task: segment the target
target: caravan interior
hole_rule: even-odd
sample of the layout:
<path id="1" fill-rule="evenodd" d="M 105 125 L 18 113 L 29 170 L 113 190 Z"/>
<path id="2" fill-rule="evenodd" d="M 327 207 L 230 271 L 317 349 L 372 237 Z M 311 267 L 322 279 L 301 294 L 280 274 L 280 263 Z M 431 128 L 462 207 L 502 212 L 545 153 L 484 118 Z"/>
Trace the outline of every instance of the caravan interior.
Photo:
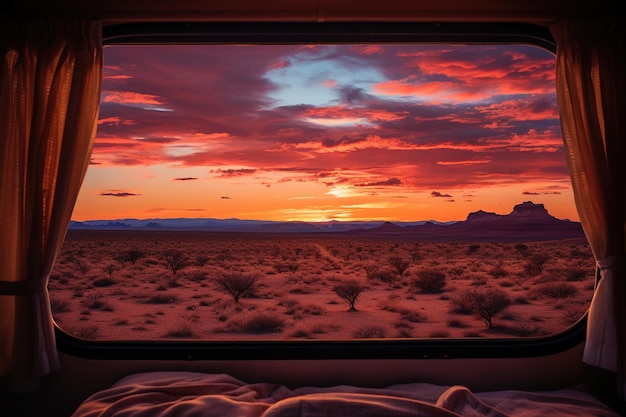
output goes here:
<path id="1" fill-rule="evenodd" d="M 10 0 L 0 15 L 0 359 L 0 414 L 10 416 L 92 417 L 99 416 L 617 416 L 625 413 L 626 376 L 625 161 L 626 23 L 615 1 L 422 1 L 276 0 L 99 2 Z"/>

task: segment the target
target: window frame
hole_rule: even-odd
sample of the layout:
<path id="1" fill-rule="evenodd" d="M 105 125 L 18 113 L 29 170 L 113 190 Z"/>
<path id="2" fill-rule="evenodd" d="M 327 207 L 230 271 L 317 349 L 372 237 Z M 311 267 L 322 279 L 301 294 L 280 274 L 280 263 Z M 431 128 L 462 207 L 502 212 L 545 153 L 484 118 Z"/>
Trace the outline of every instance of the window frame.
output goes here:
<path id="1" fill-rule="evenodd" d="M 57 347 L 60 352 L 86 358 L 111 359 L 180 360 L 243 360 L 312 359 L 431 359 L 535 357 L 557 353 L 571 348 L 585 341 L 587 318 L 587 312 L 575 324 L 554 335 L 518 338 L 473 338 L 451 339 L 440 338 L 404 339 L 247 341 L 200 340 L 134 341 L 84 340 L 71 335 L 55 324 Z M 556 44 L 547 28 L 531 24 L 496 22 L 374 22 L 176 22 L 143 22 L 111 25 L 103 28 L 103 45 L 158 44 L 290 44 L 315 43 L 327 44 L 344 43 L 458 43 L 527 44 L 543 48 L 554 54 L 556 50 Z"/>

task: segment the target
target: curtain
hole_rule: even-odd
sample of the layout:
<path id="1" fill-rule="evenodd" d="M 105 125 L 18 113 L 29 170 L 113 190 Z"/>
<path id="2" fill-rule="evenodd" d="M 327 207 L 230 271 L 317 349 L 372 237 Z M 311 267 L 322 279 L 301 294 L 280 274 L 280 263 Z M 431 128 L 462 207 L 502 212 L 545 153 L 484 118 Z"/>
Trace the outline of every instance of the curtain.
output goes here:
<path id="1" fill-rule="evenodd" d="M 621 385 L 621 394 L 625 395 L 626 315 L 625 238 L 626 148 L 626 67 L 625 18 L 599 18 L 593 19 L 561 21 L 551 28 L 557 43 L 557 92 L 562 131 L 576 203 L 582 226 L 598 264 L 601 274 L 591 305 L 588 317 L 587 337 L 583 357 L 584 362 L 617 373 Z"/>
<path id="2" fill-rule="evenodd" d="M 47 284 L 50 271 L 64 239 L 76 198 L 87 168 L 97 125 L 102 69 L 101 23 L 97 22 L 40 19 L 32 20 L 0 20 L 0 178 L 0 341 L 0 375 L 8 375 L 9 389 L 16 392 L 37 390 L 39 378 L 59 368 Z"/>

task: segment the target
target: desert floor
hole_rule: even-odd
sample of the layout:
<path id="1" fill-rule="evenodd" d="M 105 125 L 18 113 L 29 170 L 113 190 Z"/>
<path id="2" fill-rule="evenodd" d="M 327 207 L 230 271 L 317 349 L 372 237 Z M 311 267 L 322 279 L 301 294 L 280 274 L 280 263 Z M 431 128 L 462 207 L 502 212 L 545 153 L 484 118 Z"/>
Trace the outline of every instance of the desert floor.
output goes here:
<path id="1" fill-rule="evenodd" d="M 49 281 L 52 311 L 57 324 L 70 334 L 87 339 L 125 340 L 183 339 L 243 340 L 399 338 L 525 337 L 551 334 L 564 330 L 583 316 L 589 306 L 594 286 L 595 263 L 586 242 L 582 239 L 541 242 L 506 243 L 464 242 L 424 242 L 338 236 L 241 234 L 231 233 L 139 231 L 86 231 L 70 230 Z M 236 283 L 242 281 L 255 284 L 237 300 L 219 282 Z M 339 295 L 337 287 L 343 285 L 348 296 L 356 296 L 355 311 L 349 311 L 350 303 Z"/>

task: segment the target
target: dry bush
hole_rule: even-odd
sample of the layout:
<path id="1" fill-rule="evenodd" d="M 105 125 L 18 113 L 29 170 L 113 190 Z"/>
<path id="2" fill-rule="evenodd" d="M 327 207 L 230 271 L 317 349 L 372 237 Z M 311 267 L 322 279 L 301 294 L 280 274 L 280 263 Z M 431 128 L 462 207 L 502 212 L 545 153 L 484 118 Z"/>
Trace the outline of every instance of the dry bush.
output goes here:
<path id="1" fill-rule="evenodd" d="M 167 331 L 163 337 L 170 338 L 191 338 L 196 337 L 195 333 L 192 328 L 188 323 L 184 322 L 179 324 L 175 327 Z"/>
<path id="2" fill-rule="evenodd" d="M 511 303 L 509 296 L 504 291 L 497 289 L 488 289 L 485 291 L 474 290 L 469 292 L 473 307 L 473 312 L 480 317 L 489 329 L 493 329 L 493 320 L 494 316 L 506 309 Z"/>
<path id="3" fill-rule="evenodd" d="M 459 314 L 475 314 L 485 323 L 488 329 L 493 329 L 493 317 L 505 309 L 512 303 L 507 293 L 499 289 L 492 289 L 482 290 L 472 289 L 463 293 L 452 301 L 452 312 Z"/>
<path id="4" fill-rule="evenodd" d="M 173 304 L 178 302 L 178 297 L 174 295 L 166 294 L 156 294 L 152 296 L 151 296 L 144 301 L 144 304 Z"/>
<path id="5" fill-rule="evenodd" d="M 377 326 L 365 326 L 358 329 L 353 332 L 353 337 L 358 339 L 373 338 L 384 338 L 386 333 L 384 328 Z"/>
<path id="6" fill-rule="evenodd" d="M 399 276 L 389 269 L 377 268 L 367 272 L 367 279 L 373 281 L 378 281 L 389 284 L 397 282 L 399 280 Z"/>
<path id="7" fill-rule="evenodd" d="M 144 252 L 140 250 L 126 250 L 117 256 L 116 259 L 119 262 L 123 264 L 130 262 L 131 264 L 135 264 L 138 260 L 146 256 Z"/>
<path id="8" fill-rule="evenodd" d="M 471 291 L 466 291 L 457 296 L 450 301 L 452 301 L 451 308 L 451 312 L 455 314 L 469 315 L 473 314 L 474 310 L 474 301 Z"/>
<path id="9" fill-rule="evenodd" d="M 71 310 L 69 306 L 69 302 L 66 300 L 55 299 L 51 299 L 50 302 L 51 310 L 54 316 L 55 314 L 61 313 L 70 312 Z"/>
<path id="10" fill-rule="evenodd" d="M 230 295 L 237 304 L 240 298 L 252 293 L 257 282 L 259 280 L 259 276 L 255 274 L 247 274 L 239 272 L 225 272 L 215 280 L 216 284 Z"/>
<path id="11" fill-rule="evenodd" d="M 96 339 L 99 332 L 99 327 L 94 325 L 90 326 L 82 327 L 75 329 L 73 329 L 69 332 L 74 336 L 83 339 Z"/>
<path id="12" fill-rule="evenodd" d="M 546 282 L 539 285 L 533 289 L 533 293 L 534 293 L 541 297 L 547 297 L 551 298 L 558 299 L 568 298 L 573 296 L 577 293 L 578 289 L 573 285 L 568 283 L 562 282 Z"/>
<path id="13" fill-rule="evenodd" d="M 589 275 L 593 275 L 593 271 L 590 271 L 584 268 L 579 268 L 573 267 L 565 270 L 566 280 L 567 282 L 584 281 Z"/>
<path id="14" fill-rule="evenodd" d="M 410 261 L 398 256 L 392 256 L 394 257 L 389 257 L 388 260 L 389 264 L 395 269 L 399 277 L 403 277 L 405 272 L 406 272 L 410 265 Z"/>
<path id="15" fill-rule="evenodd" d="M 454 328 L 466 328 L 468 327 L 467 324 L 466 324 L 460 320 L 456 319 L 450 319 L 448 322 L 448 326 Z"/>
<path id="16" fill-rule="evenodd" d="M 500 266 L 496 266 L 492 268 L 487 272 L 487 273 L 495 278 L 500 278 L 505 277 L 509 275 L 509 272 L 504 268 Z"/>
<path id="17" fill-rule="evenodd" d="M 536 275 L 540 275 L 543 271 L 545 265 L 548 260 L 550 260 L 550 254 L 543 252 L 541 253 L 536 253 L 530 256 L 525 267 L 525 271 L 530 274 Z"/>
<path id="18" fill-rule="evenodd" d="M 299 338 L 309 338 L 310 336 L 309 330 L 301 328 L 298 328 L 291 332 L 290 337 Z"/>
<path id="19" fill-rule="evenodd" d="M 266 334 L 267 333 L 281 333 L 286 322 L 276 314 L 272 314 L 267 312 L 258 312 L 246 316 L 246 317 L 233 319 L 227 326 L 228 331 L 239 333 Z"/>
<path id="20" fill-rule="evenodd" d="M 162 258 L 163 260 L 174 275 L 181 269 L 187 266 L 189 259 L 187 255 L 183 252 L 175 249 L 170 249 L 172 250 L 167 250 L 162 253 Z"/>
<path id="21" fill-rule="evenodd" d="M 172 275 L 168 276 L 163 276 L 162 278 L 164 282 L 163 286 L 158 287 L 163 290 L 167 288 L 174 288 L 181 287 L 182 285 L 179 281 L 179 277 L 175 275 Z"/>
<path id="22" fill-rule="evenodd" d="M 446 285 L 446 274 L 440 271 L 433 269 L 425 269 L 417 272 L 416 276 L 411 279 L 410 283 L 412 287 L 420 290 L 425 293 L 440 293 Z"/>
<path id="23" fill-rule="evenodd" d="M 186 273 L 180 278 L 184 278 L 191 282 L 198 283 L 205 281 L 207 278 L 208 274 L 206 271 L 198 270 L 194 270 Z"/>
<path id="24" fill-rule="evenodd" d="M 200 267 L 202 267 L 206 265 L 210 259 L 211 258 L 207 256 L 202 254 L 201 255 L 197 255 L 195 258 L 196 264 L 197 265 Z"/>
<path id="25" fill-rule="evenodd" d="M 416 311 L 408 309 L 399 309 L 398 311 L 400 314 L 403 320 L 406 320 L 414 323 L 421 322 L 425 321 L 425 318 L 423 317 Z"/>
<path id="26" fill-rule="evenodd" d="M 476 244 L 472 244 L 468 247 L 467 252 L 467 254 L 470 255 L 474 254 L 480 249 L 480 245 Z"/>
<path id="27" fill-rule="evenodd" d="M 114 280 L 110 278 L 106 277 L 102 278 L 95 279 L 92 283 L 91 283 L 93 287 L 97 287 L 100 288 L 105 287 L 109 287 L 118 283 Z"/>
<path id="28" fill-rule="evenodd" d="M 85 304 L 86 307 L 91 310 L 108 311 L 114 311 L 113 307 L 108 303 L 100 299 L 94 298 L 90 298 Z"/>

